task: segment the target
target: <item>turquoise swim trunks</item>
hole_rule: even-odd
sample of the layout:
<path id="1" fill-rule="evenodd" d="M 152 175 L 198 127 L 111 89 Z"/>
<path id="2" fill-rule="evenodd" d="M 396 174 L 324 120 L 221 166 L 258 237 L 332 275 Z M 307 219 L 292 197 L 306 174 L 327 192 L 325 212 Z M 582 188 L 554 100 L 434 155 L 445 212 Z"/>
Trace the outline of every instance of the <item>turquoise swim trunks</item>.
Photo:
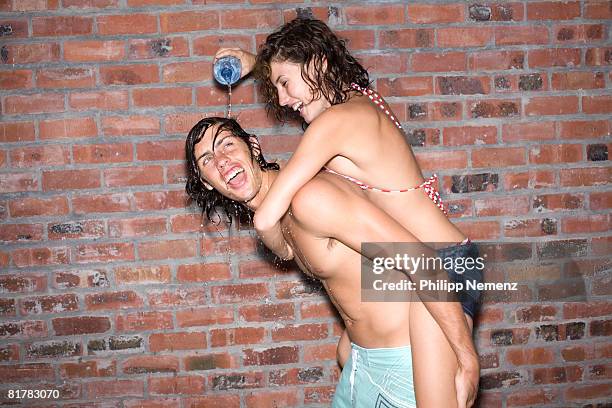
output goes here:
<path id="1" fill-rule="evenodd" d="M 413 383 L 413 375 L 411 351 L 411 346 L 392 348 L 385 348 L 367 349 L 351 343 L 351 355 L 345 365 L 335 392 L 331 408 L 416 408 L 416 401 Z"/>

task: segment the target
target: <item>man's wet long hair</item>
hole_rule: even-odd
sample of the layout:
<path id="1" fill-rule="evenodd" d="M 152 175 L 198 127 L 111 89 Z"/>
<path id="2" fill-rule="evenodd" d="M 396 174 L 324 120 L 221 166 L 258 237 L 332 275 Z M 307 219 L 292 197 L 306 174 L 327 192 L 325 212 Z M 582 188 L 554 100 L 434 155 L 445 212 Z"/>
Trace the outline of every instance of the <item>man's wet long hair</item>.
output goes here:
<path id="1" fill-rule="evenodd" d="M 195 145 L 201 141 L 206 131 L 213 126 L 217 126 L 213 139 L 212 145 L 219 134 L 224 131 L 228 131 L 248 145 L 251 158 L 255 157 L 256 162 L 262 170 L 279 170 L 279 164 L 267 162 L 263 156 L 259 147 L 254 141 L 255 136 L 244 131 L 235 119 L 218 117 L 209 117 L 201 120 L 192 128 L 188 134 L 185 145 L 187 174 L 186 191 L 191 200 L 196 202 L 210 223 L 225 218 L 230 224 L 233 215 L 240 219 L 249 214 L 250 210 L 242 203 L 227 198 L 214 189 L 210 190 L 204 185 L 195 156 Z M 214 213 L 218 216 L 213 218 Z"/>
<path id="2" fill-rule="evenodd" d="M 268 36 L 258 53 L 255 74 L 260 83 L 260 89 L 266 103 L 266 107 L 278 120 L 285 121 L 298 115 L 289 107 L 283 107 L 279 105 L 277 90 L 271 80 L 271 63 L 288 61 L 302 65 L 301 76 L 312 90 L 314 98 L 324 97 L 333 105 L 345 102 L 348 98 L 351 91 L 350 83 L 355 83 L 364 88 L 369 86 L 369 74 L 348 51 L 343 40 L 337 37 L 324 22 L 314 19 L 297 18 L 282 26 L 277 30 Z M 314 69 L 312 78 L 307 74 L 306 69 L 311 64 Z M 322 66 L 327 63 L 326 69 Z"/>

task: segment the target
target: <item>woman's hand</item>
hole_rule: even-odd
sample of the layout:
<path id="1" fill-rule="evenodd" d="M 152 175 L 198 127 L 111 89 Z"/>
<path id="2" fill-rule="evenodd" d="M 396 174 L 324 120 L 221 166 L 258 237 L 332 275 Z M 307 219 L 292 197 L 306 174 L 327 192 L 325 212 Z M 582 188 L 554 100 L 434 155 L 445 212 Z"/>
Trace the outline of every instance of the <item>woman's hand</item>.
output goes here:
<path id="1" fill-rule="evenodd" d="M 213 64 L 219 59 L 223 57 L 232 56 L 238 58 L 241 62 L 241 78 L 242 78 L 249 74 L 254 68 L 256 59 L 256 55 L 238 48 L 220 48 L 216 53 L 213 62 Z"/>

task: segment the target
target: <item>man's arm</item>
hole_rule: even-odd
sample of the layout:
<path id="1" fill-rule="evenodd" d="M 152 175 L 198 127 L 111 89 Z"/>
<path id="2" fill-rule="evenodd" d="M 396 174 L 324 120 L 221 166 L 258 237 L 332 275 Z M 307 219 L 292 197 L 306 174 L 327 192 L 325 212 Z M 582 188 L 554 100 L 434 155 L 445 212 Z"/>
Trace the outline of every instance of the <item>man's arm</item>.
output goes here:
<path id="1" fill-rule="evenodd" d="M 293 215 L 298 221 L 321 236 L 334 238 L 361 254 L 361 243 L 366 242 L 419 242 L 416 237 L 385 212 L 361 195 L 353 191 L 351 186 L 344 186 L 328 178 L 332 175 L 321 175 L 311 181 L 298 192 L 292 202 Z M 449 342 L 457 358 L 459 367 L 456 377 L 456 382 L 459 401 L 459 407 L 471 406 L 476 396 L 479 377 L 479 367 L 478 358 L 472 341 L 471 332 L 467 324 L 459 302 L 447 302 L 425 301 L 423 303 L 441 328 Z"/>

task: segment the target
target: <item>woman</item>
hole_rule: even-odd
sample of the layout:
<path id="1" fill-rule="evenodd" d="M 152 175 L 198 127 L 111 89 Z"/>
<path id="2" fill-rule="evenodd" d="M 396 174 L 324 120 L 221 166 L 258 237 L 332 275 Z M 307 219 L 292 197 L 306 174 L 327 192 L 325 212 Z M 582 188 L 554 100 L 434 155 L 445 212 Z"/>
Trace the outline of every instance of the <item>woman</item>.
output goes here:
<path id="1" fill-rule="evenodd" d="M 369 87 L 369 74 L 348 52 L 343 44 L 324 23 L 316 20 L 295 19 L 268 36 L 257 56 L 235 49 L 220 49 L 215 58 L 232 55 L 241 59 L 245 75 L 255 67 L 267 108 L 282 120 L 298 114 L 308 126 L 296 151 L 271 188 L 264 202 L 255 214 L 255 226 L 265 243 L 283 258 L 291 257 L 277 222 L 287 210 L 294 194 L 321 169 L 358 184 L 368 193 L 369 199 L 393 217 L 422 242 L 441 242 L 456 243 L 443 254 L 458 256 L 473 254 L 475 249 L 464 234 L 448 220 L 435 186 L 435 178 L 424 180 L 413 153 L 397 120 L 381 97 Z M 468 326 L 470 331 L 478 297 L 478 293 L 467 293 L 462 300 L 465 319 L 450 324 L 438 313 L 436 322 L 430 313 L 438 306 L 410 302 L 410 343 L 412 347 L 416 394 L 419 407 L 434 407 L 469 406 L 474 402 L 478 371 L 472 344 L 450 344 L 441 327 Z M 339 345 L 339 356 L 343 359 L 351 330 L 342 335 Z M 460 280 L 459 275 L 450 271 L 451 280 Z"/>

